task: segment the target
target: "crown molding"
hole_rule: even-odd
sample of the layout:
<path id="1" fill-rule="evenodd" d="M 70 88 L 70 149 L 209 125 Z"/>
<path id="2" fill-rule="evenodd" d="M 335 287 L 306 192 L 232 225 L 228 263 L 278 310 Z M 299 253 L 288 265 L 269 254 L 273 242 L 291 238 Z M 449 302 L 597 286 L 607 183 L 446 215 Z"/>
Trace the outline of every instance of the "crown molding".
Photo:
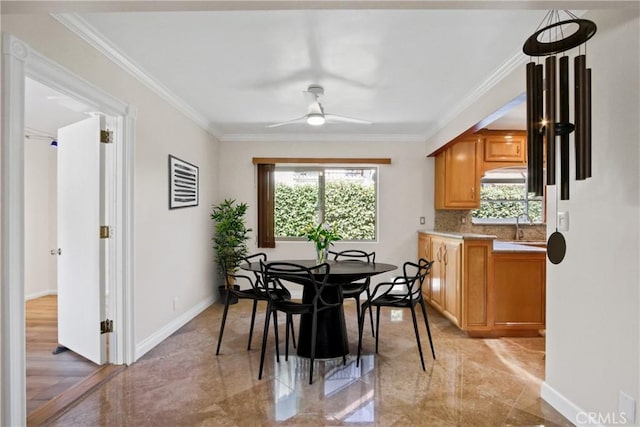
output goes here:
<path id="1" fill-rule="evenodd" d="M 226 134 L 220 137 L 220 142 L 346 142 L 389 142 L 391 143 L 426 142 L 425 136 L 421 134 L 323 134 L 297 133 L 295 134 Z"/>
<path id="2" fill-rule="evenodd" d="M 75 13 L 63 13 L 59 14 L 51 14 L 51 16 L 71 31 L 105 56 L 115 64 L 131 75 L 193 121 L 215 137 L 220 138 L 221 132 L 213 126 L 209 120 L 172 92 L 155 78 L 114 46 L 96 29 Z"/>

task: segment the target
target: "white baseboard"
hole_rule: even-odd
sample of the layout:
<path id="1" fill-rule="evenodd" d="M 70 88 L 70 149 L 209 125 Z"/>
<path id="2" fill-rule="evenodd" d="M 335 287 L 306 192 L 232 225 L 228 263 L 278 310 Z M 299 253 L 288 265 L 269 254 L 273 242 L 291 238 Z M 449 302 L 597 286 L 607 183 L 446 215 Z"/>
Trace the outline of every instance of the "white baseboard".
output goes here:
<path id="1" fill-rule="evenodd" d="M 45 291 L 44 291 L 33 293 L 26 295 L 25 296 L 25 301 L 26 301 L 46 296 L 53 295 L 57 295 L 57 290 L 47 290 Z"/>
<path id="2" fill-rule="evenodd" d="M 542 382 L 540 395 L 542 399 L 548 403 L 555 409 L 576 426 L 601 426 L 601 424 L 597 424 L 589 423 L 589 419 L 586 415 L 586 411 L 575 404 L 545 382 Z"/>
<path id="3" fill-rule="evenodd" d="M 135 360 L 137 360 L 191 320 L 211 305 L 217 299 L 216 295 L 212 295 L 201 302 L 159 330 L 136 345 L 135 354 Z"/>

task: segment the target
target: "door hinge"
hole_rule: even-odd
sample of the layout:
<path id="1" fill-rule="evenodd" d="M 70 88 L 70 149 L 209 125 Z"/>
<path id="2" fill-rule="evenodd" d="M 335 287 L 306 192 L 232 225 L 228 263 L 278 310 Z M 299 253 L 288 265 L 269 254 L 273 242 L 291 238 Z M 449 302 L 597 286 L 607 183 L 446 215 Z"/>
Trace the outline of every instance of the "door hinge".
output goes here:
<path id="1" fill-rule="evenodd" d="M 100 322 L 100 332 L 101 334 L 110 333 L 114 332 L 113 325 L 113 320 L 107 319 L 106 319 Z"/>
<path id="2" fill-rule="evenodd" d="M 113 132 L 108 130 L 101 130 L 100 133 L 100 142 L 108 144 L 113 142 Z"/>
<path id="3" fill-rule="evenodd" d="M 110 238 L 110 227 L 108 226 L 100 226 L 100 238 L 103 239 Z"/>

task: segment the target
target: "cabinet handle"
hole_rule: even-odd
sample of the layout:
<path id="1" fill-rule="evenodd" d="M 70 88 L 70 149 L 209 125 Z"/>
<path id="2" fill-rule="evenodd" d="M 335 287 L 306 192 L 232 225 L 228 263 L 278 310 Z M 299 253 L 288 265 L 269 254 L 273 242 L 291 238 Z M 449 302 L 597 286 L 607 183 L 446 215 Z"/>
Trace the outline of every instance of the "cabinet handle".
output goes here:
<path id="1" fill-rule="evenodd" d="M 448 265 L 448 252 L 445 246 L 444 255 L 444 262 L 445 266 Z"/>
<path id="2" fill-rule="evenodd" d="M 475 200 L 475 187 L 471 187 L 471 196 L 472 200 Z"/>
<path id="3" fill-rule="evenodd" d="M 518 155 L 520 154 L 521 150 L 521 148 L 519 144 L 516 148 L 516 151 Z"/>
<path id="4" fill-rule="evenodd" d="M 436 258 L 438 262 L 441 262 L 442 259 L 441 254 L 441 249 L 443 248 L 439 247 L 437 253 Z"/>

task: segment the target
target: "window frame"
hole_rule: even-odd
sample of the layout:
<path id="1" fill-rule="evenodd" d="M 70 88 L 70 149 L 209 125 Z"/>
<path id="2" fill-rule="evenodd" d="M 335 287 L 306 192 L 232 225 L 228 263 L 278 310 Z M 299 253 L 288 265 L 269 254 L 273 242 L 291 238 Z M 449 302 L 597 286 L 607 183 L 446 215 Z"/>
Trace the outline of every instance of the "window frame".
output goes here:
<path id="1" fill-rule="evenodd" d="M 544 196 L 536 196 L 527 191 L 528 185 L 528 176 L 525 171 L 515 170 L 511 171 L 515 173 L 521 173 L 521 178 L 487 178 L 483 177 L 480 182 L 480 207 L 483 202 L 494 204 L 505 202 L 524 202 L 525 214 L 529 215 L 529 206 L 532 201 L 540 201 L 542 204 L 542 215 L 540 221 L 532 221 L 532 224 L 539 225 L 544 225 L 546 222 L 546 191 Z M 515 200 L 509 200 L 505 199 L 499 200 L 482 200 L 482 187 L 484 183 L 489 184 L 501 183 L 506 184 L 515 184 L 524 185 L 523 198 Z M 516 217 L 502 218 L 474 218 L 473 211 L 481 209 L 472 209 L 471 218 L 472 224 L 479 225 L 500 225 L 507 224 L 514 225 L 517 221 Z M 501 171 L 499 170 L 488 171 L 489 173 Z M 502 171 L 508 172 L 507 169 Z"/>
<path id="2" fill-rule="evenodd" d="M 257 234 L 258 248 L 274 248 L 276 243 L 274 227 L 275 168 L 282 164 L 295 164 L 299 166 L 325 165 L 340 168 L 341 164 L 345 168 L 351 167 L 356 168 L 366 165 L 378 165 L 391 164 L 391 158 L 264 158 L 253 157 L 253 163 L 257 168 L 257 199 L 258 203 Z M 379 184 L 376 180 L 376 239 L 378 235 L 379 217 Z M 377 166 L 377 176 L 379 176 L 380 168 Z M 364 240 L 362 242 L 371 242 L 376 240 Z M 291 242 L 299 239 L 286 239 Z M 281 239 L 277 240 L 286 241 Z"/>

